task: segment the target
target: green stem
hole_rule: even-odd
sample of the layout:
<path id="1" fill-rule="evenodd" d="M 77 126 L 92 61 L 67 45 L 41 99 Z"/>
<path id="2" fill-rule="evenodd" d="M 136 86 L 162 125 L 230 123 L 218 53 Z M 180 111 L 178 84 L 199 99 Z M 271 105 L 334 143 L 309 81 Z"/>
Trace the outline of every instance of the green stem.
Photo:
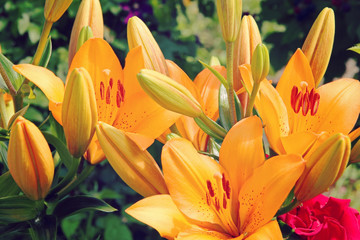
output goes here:
<path id="1" fill-rule="evenodd" d="M 229 110 L 231 125 L 235 124 L 237 120 L 235 108 L 234 96 L 233 79 L 233 60 L 234 54 L 233 56 L 234 47 L 234 43 L 232 42 L 226 42 L 226 53 L 227 59 L 226 57 L 227 75 L 227 80 L 228 84 L 227 91 L 229 106 Z"/>
<path id="2" fill-rule="evenodd" d="M 250 117 L 252 114 L 253 109 L 256 97 L 260 87 L 260 84 L 256 83 L 254 83 L 254 84 L 250 98 L 248 104 L 247 109 L 246 107 L 246 112 L 245 117 Z"/>
<path id="3" fill-rule="evenodd" d="M 286 213 L 290 211 L 296 207 L 300 205 L 300 201 L 299 203 L 296 198 L 290 203 L 290 204 L 278 210 L 278 213 L 277 211 L 276 216 L 279 216 Z"/>
<path id="4" fill-rule="evenodd" d="M 49 22 L 45 20 L 45 22 L 42 31 L 39 43 L 33 59 L 32 64 L 37 65 L 39 64 L 41 58 L 46 45 L 47 40 L 50 33 L 51 28 L 53 24 L 52 22 Z"/>
<path id="5" fill-rule="evenodd" d="M 225 137 L 227 132 L 226 131 L 225 129 L 209 118 L 203 113 L 198 117 L 209 129 L 222 138 L 224 138 Z"/>

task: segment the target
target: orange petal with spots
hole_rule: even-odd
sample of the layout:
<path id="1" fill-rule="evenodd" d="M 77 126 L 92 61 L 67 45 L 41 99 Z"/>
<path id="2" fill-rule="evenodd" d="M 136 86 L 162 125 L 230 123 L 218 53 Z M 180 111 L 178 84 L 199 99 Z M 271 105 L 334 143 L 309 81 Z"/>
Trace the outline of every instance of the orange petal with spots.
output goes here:
<path id="1" fill-rule="evenodd" d="M 215 121 L 219 118 L 218 107 L 218 94 L 220 86 L 220 82 L 215 75 L 208 70 L 209 69 L 205 69 L 199 73 L 194 80 L 195 85 L 197 88 L 204 103 L 204 113 L 210 118 Z M 227 78 L 226 77 L 226 69 L 221 66 L 214 66 L 214 69 L 221 73 L 223 77 Z"/>
<path id="2" fill-rule="evenodd" d="M 151 145 L 152 141 L 149 141 L 149 138 L 155 139 L 159 136 L 174 123 L 181 116 L 178 114 L 165 109 L 159 105 L 154 101 L 144 92 L 140 92 L 125 100 L 124 105 L 120 109 L 118 117 L 115 121 L 113 125 L 117 128 L 124 130 L 126 132 L 130 132 L 142 135 L 145 137 L 139 137 L 136 139 L 138 140 L 134 139 L 139 146 L 143 149 Z"/>
<path id="3" fill-rule="evenodd" d="M 125 210 L 125 212 L 140 221 L 156 229 L 163 238 L 172 239 L 177 236 L 179 232 L 183 231 L 190 228 L 191 224 L 186 218 L 178 209 L 174 203 L 169 195 L 156 195 L 142 199 L 130 207 Z"/>
<path id="4" fill-rule="evenodd" d="M 240 190 L 239 199 L 240 208 L 239 212 L 240 226 L 241 233 L 252 233 L 270 221 L 274 216 L 284 201 L 298 179 L 301 175 L 306 164 L 300 156 L 291 154 L 292 155 L 282 155 L 274 157 L 268 160 L 261 166 L 255 170 L 253 174 L 245 183 Z"/>
<path id="5" fill-rule="evenodd" d="M 124 94 L 126 94 L 126 90 L 124 91 L 123 71 L 120 63 L 116 55 L 110 46 L 105 40 L 98 38 L 93 38 L 85 42 L 74 56 L 69 72 L 70 72 L 75 68 L 84 67 L 89 73 L 93 81 L 95 91 L 98 114 L 98 119 L 109 124 L 113 124 L 120 107 L 123 103 L 124 99 Z"/>
<path id="6" fill-rule="evenodd" d="M 244 118 L 233 126 L 226 135 L 221 148 L 219 158 L 220 163 L 228 173 L 233 187 L 235 196 L 237 196 L 242 185 L 258 166 L 264 163 L 265 159 L 263 148 L 262 135 L 263 135 L 262 124 L 260 120 L 256 115 L 252 117 Z"/>
<path id="7" fill-rule="evenodd" d="M 209 157 L 199 154 L 188 140 L 180 138 L 169 140 L 164 146 L 161 159 L 164 173 L 165 181 L 167 185 L 171 196 L 176 205 L 186 216 L 195 221 L 199 226 L 207 228 L 214 231 L 224 231 L 236 235 L 238 231 L 231 216 L 232 206 L 231 207 L 232 195 L 232 191 L 228 176 L 224 170 L 216 161 Z"/>
<path id="8" fill-rule="evenodd" d="M 62 103 L 64 95 L 65 90 L 63 81 L 52 73 L 51 71 L 47 69 L 42 67 L 29 64 L 21 64 L 15 65 L 13 67 L 14 70 L 24 76 L 38 87 L 39 87 L 49 100 L 49 109 L 52 113 L 55 119 L 61 124 L 61 115 Z"/>
<path id="9" fill-rule="evenodd" d="M 271 221 L 262 227 L 256 230 L 256 232 L 255 232 L 245 239 L 248 240 L 283 240 L 282 234 L 278 223 L 277 221 Z"/>
<path id="10" fill-rule="evenodd" d="M 360 81 L 353 79 L 340 79 L 324 85 L 318 89 L 320 96 L 320 102 L 318 112 L 310 119 L 309 126 L 310 130 L 319 133 L 322 131 L 326 131 L 331 134 L 340 132 L 347 135 L 354 127 L 360 112 Z"/>

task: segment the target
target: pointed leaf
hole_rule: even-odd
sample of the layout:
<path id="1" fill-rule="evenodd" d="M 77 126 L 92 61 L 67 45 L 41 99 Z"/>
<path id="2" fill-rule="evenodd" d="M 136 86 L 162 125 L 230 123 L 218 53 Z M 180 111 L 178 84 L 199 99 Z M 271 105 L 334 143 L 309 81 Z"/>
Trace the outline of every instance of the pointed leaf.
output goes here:
<path id="1" fill-rule="evenodd" d="M 228 84 L 225 78 L 216 70 L 207 64 L 199 60 L 200 63 L 205 67 L 211 71 L 219 80 L 226 88 L 228 85 Z"/>
<path id="2" fill-rule="evenodd" d="M 64 199 L 58 203 L 54 210 L 53 215 L 57 216 L 59 218 L 63 218 L 80 212 L 92 210 L 96 210 L 104 212 L 113 212 L 118 210 L 114 208 L 102 200 L 95 198 L 87 196 L 76 196 L 74 197 L 69 197 Z"/>
<path id="3" fill-rule="evenodd" d="M 13 115 L 10 119 L 8 123 L 8 129 L 11 129 L 12 125 L 16 119 L 16 118 L 20 116 L 24 116 L 29 107 L 29 105 L 25 106 L 25 107 L 21 109 Z"/>
<path id="4" fill-rule="evenodd" d="M 20 191 L 20 189 L 15 182 L 12 177 L 9 171 L 0 176 L 0 197 L 3 197 L 17 195 Z"/>
<path id="5" fill-rule="evenodd" d="M 61 159 L 65 165 L 67 169 L 71 169 L 70 168 L 72 164 L 72 157 L 68 150 L 66 146 L 60 139 L 48 132 L 44 131 L 45 132 L 42 132 L 45 138 L 50 145 L 54 146 L 59 154 Z"/>
<path id="6" fill-rule="evenodd" d="M 221 84 L 219 91 L 219 113 L 220 121 L 223 127 L 228 131 L 232 127 L 230 119 L 229 111 L 229 105 L 226 88 L 222 85 Z M 242 113 L 241 112 L 241 105 L 239 100 L 236 94 L 234 92 L 235 107 L 237 119 L 237 121 L 241 120 Z"/>
<path id="7" fill-rule="evenodd" d="M 6 197 L 0 198 L 0 224 L 3 223 L 7 223 L 5 224 L 25 221 L 35 218 L 37 216 L 38 210 L 36 206 L 36 202 L 31 200 L 24 196 L 9 196 L 11 197 Z"/>
<path id="8" fill-rule="evenodd" d="M 347 49 L 348 50 L 354 51 L 355 52 L 359 54 L 360 54 L 360 44 L 356 44 L 356 45 Z"/>
<path id="9" fill-rule="evenodd" d="M 13 70 L 13 63 L 2 54 L 0 52 L 0 66 L 1 64 L 3 68 L 5 72 L 5 73 L 16 90 L 18 90 L 22 84 L 23 78 L 22 76 Z M 0 87 L 3 88 L 2 84 L 3 85 L 6 86 L 4 81 L 2 77 L 0 75 Z M 7 87 L 4 88 L 7 89 Z"/>

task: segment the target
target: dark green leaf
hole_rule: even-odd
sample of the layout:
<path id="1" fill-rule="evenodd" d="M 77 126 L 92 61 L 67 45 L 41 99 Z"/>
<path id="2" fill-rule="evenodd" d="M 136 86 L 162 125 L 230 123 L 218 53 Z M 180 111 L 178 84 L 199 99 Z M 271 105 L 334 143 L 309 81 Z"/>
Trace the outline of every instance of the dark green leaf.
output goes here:
<path id="1" fill-rule="evenodd" d="M 63 218 L 70 215 L 85 211 L 94 210 L 105 212 L 113 212 L 118 210 L 114 208 L 102 200 L 95 198 L 87 196 L 76 196 L 74 197 L 69 197 L 64 199 L 58 203 L 54 210 L 53 214 L 59 218 Z"/>
<path id="2" fill-rule="evenodd" d="M 124 240 L 133 240 L 132 235 L 128 227 L 124 224 L 122 222 L 120 218 L 115 216 L 108 216 L 106 220 L 106 225 L 104 235 L 104 239 L 107 240 L 118 239 L 120 235 L 121 237 L 121 239 Z"/>
<path id="3" fill-rule="evenodd" d="M 65 165 L 67 169 L 71 169 L 70 168 L 72 164 L 72 159 L 73 159 L 66 146 L 60 139 L 48 132 L 44 131 L 42 132 L 45 138 L 50 145 L 54 146 L 59 154 L 62 161 Z"/>
<path id="4" fill-rule="evenodd" d="M 57 221 L 55 216 L 50 215 L 47 215 L 40 217 L 30 222 L 31 227 L 30 232 L 31 237 L 32 235 L 32 239 L 43 240 L 56 239 L 57 233 Z"/>
<path id="5" fill-rule="evenodd" d="M 20 191 L 20 189 L 15 182 L 12 177 L 9 171 L 0 176 L 0 197 L 3 197 L 17 195 Z"/>
<path id="6" fill-rule="evenodd" d="M 30 220 L 36 217 L 38 213 L 37 205 L 36 202 L 31 200 L 24 196 L 11 196 L 9 197 L 4 197 L 0 198 L 0 223 L 13 223 L 25 221 Z"/>
<path id="7" fill-rule="evenodd" d="M 8 148 L 6 144 L 4 142 L 0 142 L 0 160 L 3 162 L 7 169 L 8 169 L 7 160 L 7 148 Z"/>

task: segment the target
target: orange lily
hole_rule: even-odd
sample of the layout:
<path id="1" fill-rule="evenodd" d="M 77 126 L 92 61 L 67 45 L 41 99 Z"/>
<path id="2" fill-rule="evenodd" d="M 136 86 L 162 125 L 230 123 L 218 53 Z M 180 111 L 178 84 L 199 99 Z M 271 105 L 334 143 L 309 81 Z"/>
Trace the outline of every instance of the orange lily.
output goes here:
<path id="1" fill-rule="evenodd" d="M 160 235 L 168 239 L 261 239 L 283 239 L 277 222 L 271 220 L 285 199 L 304 169 L 304 162 L 299 155 L 287 155 L 277 156 L 265 161 L 262 145 L 262 126 L 259 117 L 250 117 L 240 121 L 230 130 L 224 140 L 220 153 L 220 163 L 207 156 L 199 154 L 188 140 L 181 138 L 176 138 L 167 142 L 163 149 L 162 156 L 162 163 L 165 181 L 168 187 L 169 194 L 151 196 L 138 202 L 126 210 L 128 214 L 158 230 Z"/>
<path id="2" fill-rule="evenodd" d="M 317 88 L 308 59 L 299 48 L 292 57 L 286 67 L 283 74 L 278 83 L 276 89 L 266 80 L 261 83 L 260 90 L 255 101 L 256 107 L 265 125 L 265 130 L 272 149 L 279 153 L 297 153 L 303 155 L 306 160 L 319 144 L 335 133 L 341 133 L 347 135 L 353 128 L 356 122 L 360 112 L 360 84 L 358 80 L 345 78 L 337 80 L 321 86 Z M 240 69 L 245 84 L 248 91 L 251 90 L 253 82 L 249 65 L 242 65 Z M 352 140 L 357 136 L 351 136 Z"/>
<path id="3" fill-rule="evenodd" d="M 69 71 L 70 74 L 74 68 L 84 67 L 89 73 L 92 79 L 94 85 L 98 115 L 98 120 L 109 124 L 125 131 L 127 136 L 131 139 L 143 150 L 152 144 L 154 140 L 178 119 L 179 115 L 164 109 L 151 99 L 141 88 L 136 78 L 136 74 L 144 67 L 144 63 L 140 47 L 131 50 L 128 54 L 126 60 L 126 67 L 122 69 L 121 64 L 110 46 L 107 42 L 99 38 L 95 38 L 86 41 L 73 58 Z M 47 69 L 28 64 L 22 64 L 14 66 L 15 70 L 30 80 L 42 90 L 49 100 L 49 108 L 56 120 L 61 123 L 61 109 L 64 93 L 64 85 L 60 78 L 56 77 L 52 72 Z M 89 146 L 86 157 L 90 163 L 95 164 L 106 158 L 95 135 L 93 139 Z"/>

